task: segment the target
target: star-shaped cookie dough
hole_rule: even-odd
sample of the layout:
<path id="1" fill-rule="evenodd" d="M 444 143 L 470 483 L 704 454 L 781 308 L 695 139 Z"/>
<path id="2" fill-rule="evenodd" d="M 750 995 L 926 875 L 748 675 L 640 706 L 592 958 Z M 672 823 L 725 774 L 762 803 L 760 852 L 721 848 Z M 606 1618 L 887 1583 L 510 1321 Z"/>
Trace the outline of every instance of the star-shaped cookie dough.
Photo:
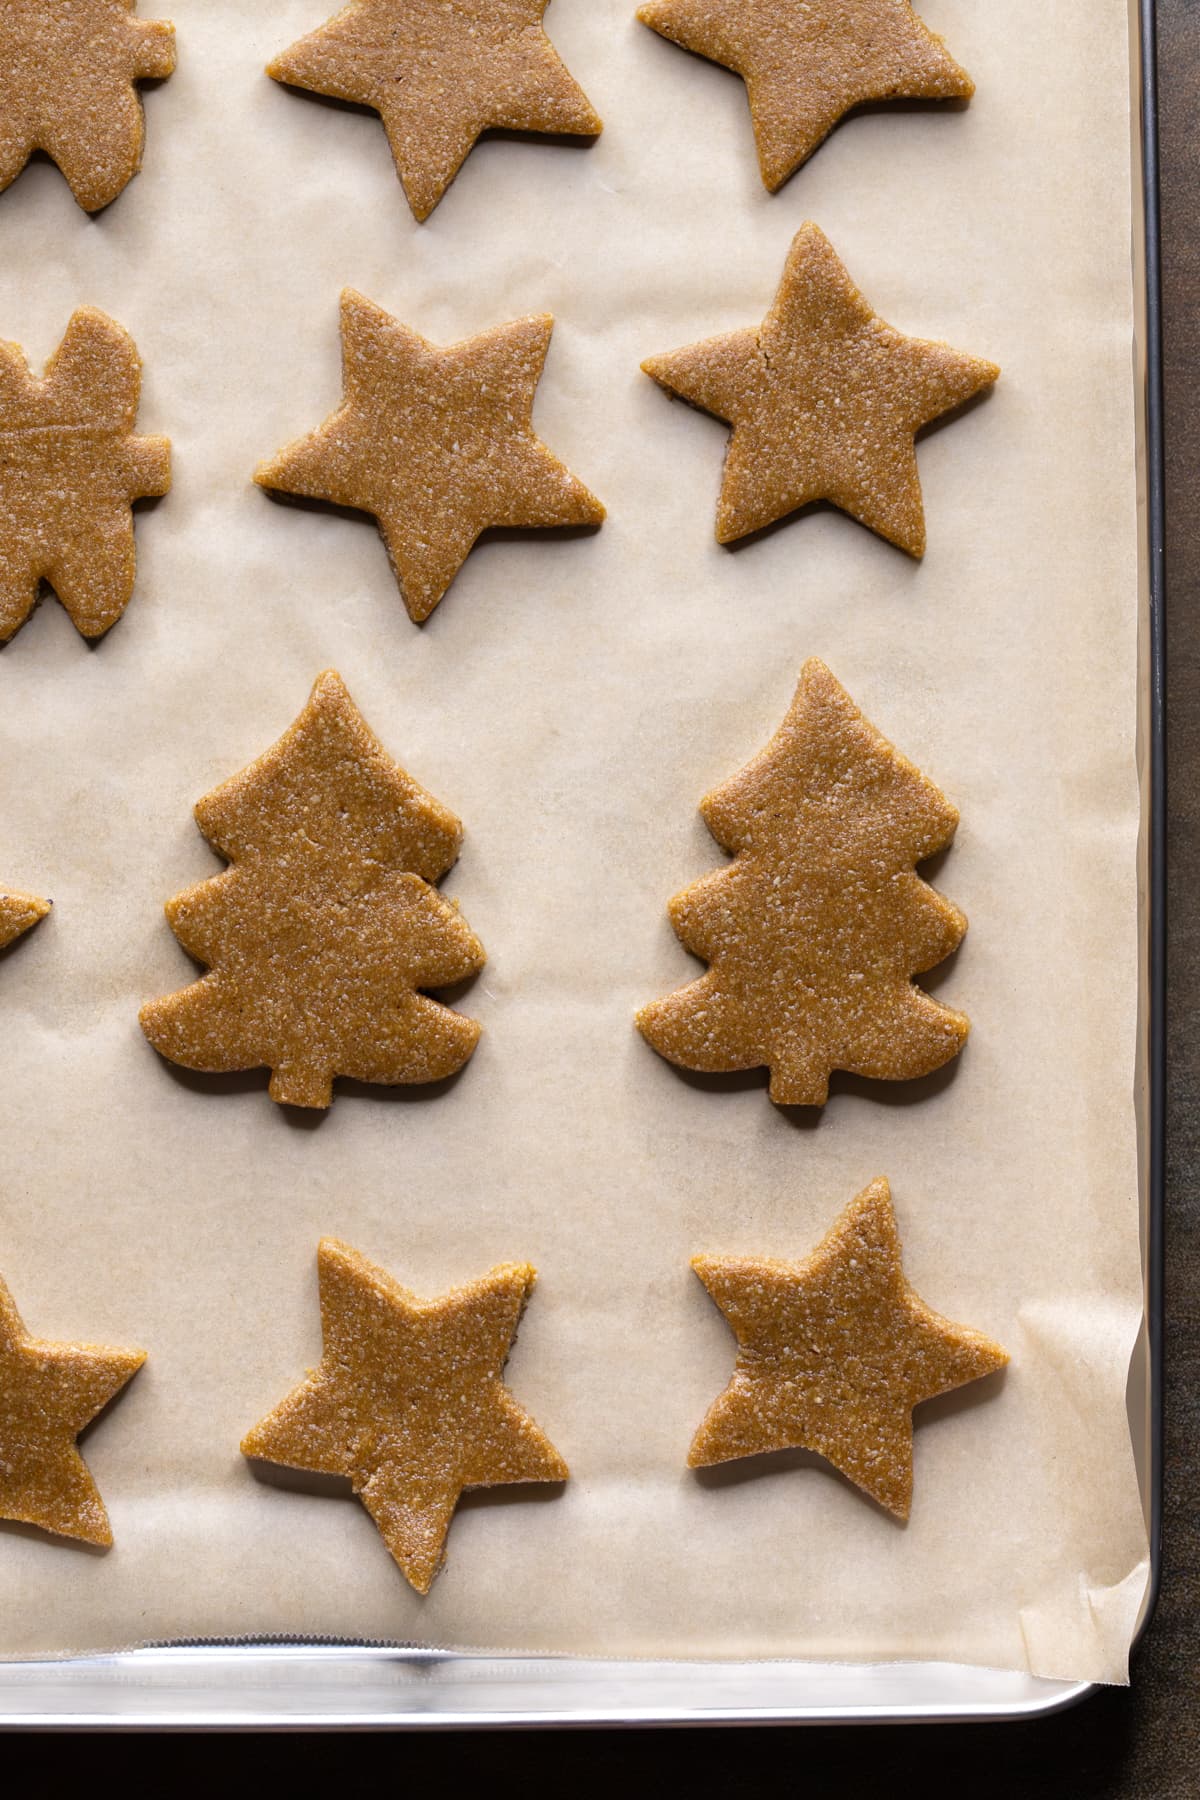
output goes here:
<path id="1" fill-rule="evenodd" d="M 119 1393 L 145 1361 L 145 1352 L 37 1340 L 27 1332 L 5 1285 L 0 1280 L 0 1518 L 35 1525 L 47 1531 L 105 1547 L 113 1541 L 107 1513 L 93 1479 L 75 1444 L 76 1435 Z"/>
<path id="2" fill-rule="evenodd" d="M 772 307 L 759 328 L 741 330 L 647 359 L 641 367 L 667 390 L 732 425 L 716 524 L 717 541 L 726 544 L 769 525 L 811 502 L 826 500 L 915 557 L 922 557 L 927 541 L 914 435 L 924 426 L 997 381 L 998 366 L 936 342 L 903 336 L 872 311 L 819 227 L 809 221 L 795 235 Z"/>
<path id="3" fill-rule="evenodd" d="M 480 135 L 489 128 L 590 137 L 600 134 L 602 122 L 552 46 L 541 24 L 549 0 L 353 0 L 336 17 L 277 57 L 266 72 L 280 82 L 372 108 L 381 115 L 400 179 L 415 217 L 422 221 L 433 211 Z"/>
<path id="4" fill-rule="evenodd" d="M 692 1443 L 687 1463 L 694 1468 L 787 1448 L 814 1450 L 898 1518 L 908 1518 L 912 1497 L 912 1411 L 917 1404 L 995 1371 L 1008 1362 L 1006 1351 L 981 1333 L 944 1319 L 917 1296 L 904 1277 L 888 1181 L 880 1177 L 851 1202 L 810 1257 L 796 1263 L 749 1257 L 696 1257 L 692 1266 L 734 1331 L 739 1349 L 733 1378 L 706 1415 Z"/>
<path id="5" fill-rule="evenodd" d="M 25 893 L 10 889 L 0 891 L 0 951 L 5 948 L 29 930 L 50 912 L 50 902 Z"/>
<path id="6" fill-rule="evenodd" d="M 637 16 L 660 35 L 741 75 L 746 83 L 763 184 L 773 192 L 813 153 L 837 122 L 853 108 L 865 103 L 899 99 L 969 99 L 975 84 L 914 12 L 909 0 L 647 0 Z"/>
<path id="7" fill-rule="evenodd" d="M 111 203 L 140 168 L 144 143 L 144 116 L 136 81 L 169 77 L 175 66 L 174 28 L 170 23 L 132 17 L 133 0 L 7 0 L 0 7 L 0 189 L 6 188 L 22 170 L 34 150 L 44 150 L 59 167 L 81 208 L 92 213 Z"/>
<path id="8" fill-rule="evenodd" d="M 490 527 L 598 526 L 606 510 L 549 450 L 532 429 L 532 407 L 553 327 L 549 314 L 517 319 L 450 346 L 435 346 L 352 289 L 341 294 L 344 397 L 342 407 L 317 429 L 258 466 L 254 479 L 262 487 L 340 504 L 375 515 L 412 620 L 423 622 L 441 600 L 481 532 Z"/>
<path id="9" fill-rule="evenodd" d="M 564 1461 L 504 1386 L 500 1377 L 537 1274 L 529 1265 L 499 1265 L 482 1277 L 431 1300 L 420 1300 L 355 1250 L 333 1239 L 323 1239 L 317 1252 L 324 1354 L 320 1365 L 244 1438 L 243 1454 L 297 1469 L 349 1477 L 404 1575 L 418 1592 L 427 1593 L 442 1563 L 445 1539 L 459 1498 L 465 1489 L 523 1482 L 564 1482 L 569 1472 Z"/>
<path id="10" fill-rule="evenodd" d="M 133 594 L 136 566 L 132 501 L 166 493 L 170 485 L 170 446 L 166 437 L 135 434 L 142 365 L 132 339 L 120 324 L 97 309 L 84 306 L 72 315 L 62 340 L 40 379 L 31 374 L 19 344 L 0 344 L 0 642 L 10 638 L 33 611 L 42 578 L 50 584 L 81 635 L 98 638 L 117 621 Z"/>

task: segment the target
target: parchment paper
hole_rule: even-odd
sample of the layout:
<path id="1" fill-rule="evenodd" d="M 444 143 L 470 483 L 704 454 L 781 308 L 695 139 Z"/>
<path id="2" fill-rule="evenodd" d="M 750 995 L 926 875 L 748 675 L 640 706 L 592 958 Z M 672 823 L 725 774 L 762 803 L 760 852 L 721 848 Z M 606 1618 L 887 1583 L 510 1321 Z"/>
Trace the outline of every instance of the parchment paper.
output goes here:
<path id="1" fill-rule="evenodd" d="M 86 219 L 49 163 L 36 163 L 0 200 L 0 330 L 42 363 L 77 303 L 98 303 L 131 329 L 146 363 L 141 426 L 174 439 L 175 490 L 138 518 L 139 587 L 124 621 L 91 650 L 49 601 L 0 657 L 0 872 L 55 901 L 53 917 L 2 961 L 0 1267 L 33 1331 L 148 1347 L 149 1364 L 83 1445 L 111 1512 L 117 1545 L 102 1556 L 17 1528 L 0 1529 L 0 1651 L 18 1655 L 195 1635 L 323 1633 L 459 1645 L 642 1655 L 951 1659 L 1120 1681 L 1147 1565 L 1123 1390 L 1141 1308 L 1133 1089 L 1137 994 L 1136 557 L 1127 0 L 925 0 L 922 11 L 978 82 L 970 108 L 878 108 L 846 124 L 777 197 L 758 184 L 742 83 L 639 27 L 630 0 L 557 0 L 547 26 L 608 125 L 594 148 L 497 139 L 478 149 L 427 226 L 411 221 L 377 120 L 283 90 L 260 72 L 269 55 L 321 20 L 324 0 L 174 0 L 179 72 L 149 95 L 146 170 L 104 215 Z M 169 895 L 220 866 L 190 820 L 193 801 L 277 739 L 323 667 L 336 666 L 389 751 L 465 820 L 465 852 L 447 884 L 491 958 L 462 1005 L 486 1027 L 476 1058 L 444 1091 L 342 1091 L 327 1117 L 291 1116 L 267 1101 L 264 1077 L 191 1078 L 158 1059 L 137 1028 L 138 1003 L 192 977 L 160 911 Z M 842 1081 L 820 1116 L 772 1108 L 760 1077 L 689 1081 L 637 1038 L 633 1009 L 697 972 L 668 929 L 667 897 L 721 859 L 696 814 L 699 797 L 764 745 L 809 654 L 822 656 L 875 723 L 955 799 L 963 825 L 934 878 L 972 920 L 964 949 L 932 982 L 974 1021 L 968 1050 L 944 1075 L 908 1088 Z M 508 1380 L 573 1466 L 566 1491 L 517 1490 L 460 1507 L 446 1571 L 424 1602 L 407 1589 L 358 1503 L 252 1473 L 238 1438 L 320 1355 L 314 1246 L 333 1232 L 427 1293 L 516 1257 L 542 1271 Z M 340 397 L 337 297 L 348 283 L 442 342 L 534 309 L 558 319 L 534 420 L 611 512 L 598 535 L 486 542 L 423 630 L 410 625 L 370 523 L 272 502 L 249 483 L 255 460 L 325 417 Z M 638 373 L 642 356 L 762 318 L 797 226 L 817 219 L 874 305 L 896 327 L 999 360 L 998 390 L 920 446 L 931 547 L 922 566 L 824 509 L 730 553 L 711 538 L 725 433 Z M 698 1250 L 804 1255 L 852 1195 L 879 1173 L 891 1177 L 910 1279 L 931 1305 L 997 1336 L 1013 1354 L 1008 1374 L 918 1413 L 913 1519 L 901 1528 L 825 1466 L 799 1455 L 699 1478 L 683 1467 L 691 1432 L 732 1369 L 733 1338 L 687 1267 Z"/>

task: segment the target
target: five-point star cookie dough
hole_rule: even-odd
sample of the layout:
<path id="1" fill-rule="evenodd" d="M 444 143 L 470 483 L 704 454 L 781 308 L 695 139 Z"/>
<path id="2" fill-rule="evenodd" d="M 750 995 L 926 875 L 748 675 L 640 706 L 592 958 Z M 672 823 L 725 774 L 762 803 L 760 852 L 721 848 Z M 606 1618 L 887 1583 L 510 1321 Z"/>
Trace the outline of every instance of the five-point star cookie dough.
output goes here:
<path id="1" fill-rule="evenodd" d="M 519 318 L 447 347 L 434 345 L 352 289 L 341 294 L 344 399 L 341 408 L 313 432 L 258 466 L 254 479 L 261 487 L 341 504 L 376 516 L 410 617 L 423 622 L 441 600 L 481 532 L 490 527 L 599 526 L 605 508 L 539 439 L 532 426 L 532 407 L 553 328 L 549 314 Z"/>
<path id="2" fill-rule="evenodd" d="M 12 636 L 34 610 L 41 580 L 47 580 L 82 636 L 98 638 L 117 621 L 132 596 L 136 570 L 132 501 L 166 493 L 170 485 L 170 446 L 166 437 L 135 434 L 142 365 L 132 338 L 116 321 L 91 306 L 73 313 L 63 338 L 40 379 L 32 374 L 18 344 L 0 342 L 0 642 Z"/>
<path id="3" fill-rule="evenodd" d="M 135 82 L 168 77 L 175 67 L 174 27 L 168 22 L 142 20 L 132 15 L 133 0 L 5 0 L 0 7 L 0 189 L 6 188 L 24 167 L 33 150 L 44 150 L 60 168 L 81 208 L 92 213 L 104 207 L 118 195 L 141 166 L 144 141 L 144 112 Z"/>
<path id="4" fill-rule="evenodd" d="M 45 900 L 20 891 L 0 889 L 0 950 L 4 949 L 29 930 L 49 913 L 51 903 Z"/>
<path id="5" fill-rule="evenodd" d="M 537 1274 L 529 1265 L 503 1265 L 434 1299 L 419 1299 L 351 1247 L 325 1238 L 317 1250 L 324 1354 L 320 1365 L 243 1439 L 242 1453 L 291 1468 L 349 1477 L 407 1580 L 424 1595 L 442 1565 L 446 1536 L 459 1498 L 466 1489 L 522 1482 L 564 1482 L 569 1476 L 565 1462 L 503 1384 L 501 1375 Z"/>
<path id="6" fill-rule="evenodd" d="M 726 334 L 645 360 L 641 367 L 665 389 L 732 425 L 716 522 L 717 541 L 727 544 L 769 525 L 813 502 L 828 501 L 916 558 L 923 555 L 927 538 L 914 438 L 921 428 L 998 380 L 998 366 L 938 342 L 903 336 L 871 310 L 819 227 L 809 221 L 795 235 L 772 307 L 760 327 Z"/>
<path id="7" fill-rule="evenodd" d="M 353 0 L 336 17 L 277 57 L 266 72 L 280 82 L 371 107 L 381 115 L 400 179 L 415 217 L 423 221 L 435 208 L 480 135 L 491 128 L 595 138 L 603 124 L 549 41 L 541 22 L 550 0 L 368 0 Z"/>
<path id="8" fill-rule="evenodd" d="M 739 1348 L 734 1375 L 701 1424 L 690 1448 L 688 1466 L 696 1468 L 789 1447 L 815 1451 L 900 1520 L 910 1516 L 913 1479 L 913 1408 L 921 1402 L 999 1370 L 1009 1359 L 1000 1346 L 975 1329 L 952 1323 L 928 1307 L 905 1280 L 888 1181 L 880 1178 L 853 1200 L 810 1256 L 797 1263 L 754 1257 L 698 1256 L 691 1265 L 734 1331 Z"/>
<path id="9" fill-rule="evenodd" d="M 433 1300 L 420 1300 L 349 1247 L 324 1239 L 318 1253 L 324 1349 L 322 1364 L 243 1440 L 246 1455 L 350 1478 L 409 1582 L 425 1594 L 438 1571 L 457 1499 L 468 1487 L 567 1479 L 566 1464 L 500 1380 L 536 1271 L 510 1264 Z M 924 551 L 924 523 L 913 441 L 917 429 L 997 379 L 995 365 L 896 333 L 869 310 L 815 225 L 797 235 L 773 309 L 759 331 L 735 333 L 644 364 L 659 383 L 734 425 L 716 533 L 725 543 L 824 498 L 916 556 Z M 349 290 L 343 297 L 346 401 L 336 417 L 257 471 L 259 484 L 357 507 L 377 516 L 412 618 L 427 618 L 487 526 L 599 525 L 605 510 L 534 435 L 530 416 L 553 322 L 524 318 L 448 348 L 435 347 Z M 697 1431 L 688 1459 L 693 1468 L 787 1446 L 814 1449 L 901 1519 L 911 1509 L 913 1406 L 1002 1367 L 1008 1357 L 991 1339 L 936 1315 L 905 1282 L 887 1181 L 861 1193 L 803 1263 L 697 1256 L 693 1266 L 739 1338 L 736 1373 Z M 0 638 L 18 629 L 47 578 L 85 636 L 106 631 L 126 606 L 133 583 L 132 499 L 168 488 L 167 440 L 134 436 L 140 365 L 129 337 L 103 313 L 81 309 L 39 383 L 14 346 L 0 346 L 0 432 L 17 446 L 0 471 Z M 373 106 L 382 114 L 404 189 L 419 220 L 434 209 L 480 133 L 491 126 L 593 136 L 602 124 L 540 28 L 547 0 L 358 0 L 270 66 L 276 79 Z M 658 32 L 739 72 L 747 82 L 764 183 L 776 189 L 853 105 L 886 97 L 969 97 L 973 85 L 903 0 L 651 0 L 638 15 Z M 130 0 L 14 0 L 0 11 L 0 190 L 38 148 L 53 157 L 85 210 L 105 207 L 138 171 L 145 131 L 136 82 L 173 71 L 173 27 L 132 17 Z M 0 1281 L 0 1516 L 103 1546 L 112 1542 L 107 1513 L 74 1440 L 141 1367 L 145 1352 L 32 1339 Z M 0 949 L 45 917 L 48 902 L 0 891 Z M 207 883 L 183 896 L 177 915 L 198 942 L 217 922 Z M 233 782 L 219 796 L 232 821 Z"/>
<path id="10" fill-rule="evenodd" d="M 909 0 L 647 0 L 637 16 L 662 36 L 741 75 L 746 83 L 763 184 L 773 192 L 807 159 L 846 112 L 864 103 L 900 99 L 969 99 L 975 84 L 914 12 Z"/>
<path id="11" fill-rule="evenodd" d="M 144 1351 L 35 1340 L 26 1330 L 6 1286 L 0 1280 L 0 1518 L 34 1525 L 46 1531 L 103 1546 L 111 1545 L 112 1534 L 103 1502 L 75 1441 L 79 1433 L 119 1393 L 145 1361 Z"/>

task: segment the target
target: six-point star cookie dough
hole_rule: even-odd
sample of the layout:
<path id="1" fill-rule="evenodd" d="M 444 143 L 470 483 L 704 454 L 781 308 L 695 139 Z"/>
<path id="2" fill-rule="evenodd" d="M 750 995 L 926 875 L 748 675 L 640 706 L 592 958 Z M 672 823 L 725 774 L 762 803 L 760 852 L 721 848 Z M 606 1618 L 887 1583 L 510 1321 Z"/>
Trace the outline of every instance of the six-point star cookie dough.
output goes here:
<path id="1" fill-rule="evenodd" d="M 378 521 L 408 611 L 414 622 L 424 621 L 442 598 L 481 532 L 490 527 L 599 526 L 606 509 L 539 439 L 532 426 L 532 407 L 553 328 L 549 314 L 517 319 L 445 348 L 431 343 L 349 288 L 341 296 L 344 396 L 342 407 L 317 429 L 258 466 L 254 479 L 262 487 L 336 503 L 372 514 Z"/>
<path id="2" fill-rule="evenodd" d="M 599 135 L 602 122 L 552 46 L 541 24 L 550 0 L 374 0 L 352 0 L 337 16 L 278 56 L 266 71 L 280 82 L 371 107 L 381 115 L 401 182 L 415 217 L 423 221 L 437 205 L 481 133 L 490 128 L 587 137 Z"/>
<path id="3" fill-rule="evenodd" d="M 717 541 L 726 544 L 767 526 L 814 501 L 828 501 L 915 557 L 925 554 L 925 523 L 914 436 L 925 425 L 992 385 L 1001 373 L 995 364 L 936 342 L 903 336 L 871 310 L 819 227 L 808 221 L 792 242 L 775 300 L 761 326 L 719 336 L 645 360 L 641 367 L 666 390 L 732 425 L 716 522 Z"/>
<path id="4" fill-rule="evenodd" d="M 132 595 L 136 570 L 132 501 L 166 493 L 170 485 L 170 446 L 166 437 L 135 434 L 142 366 L 133 340 L 120 324 L 94 307 L 82 307 L 71 316 L 63 338 L 40 379 L 31 373 L 19 345 L 0 342 L 0 642 L 11 637 L 34 610 L 41 580 L 47 580 L 81 634 L 92 639 L 106 632 L 121 616 Z"/>
<path id="5" fill-rule="evenodd" d="M 807 159 L 846 112 L 864 103 L 900 99 L 967 100 L 975 85 L 913 11 L 909 0 L 647 0 L 637 16 L 662 36 L 741 75 L 746 83 L 763 184 L 773 192 Z"/>
<path id="6" fill-rule="evenodd" d="M 132 15 L 133 0 L 6 0 L 0 7 L 0 189 L 6 188 L 22 170 L 33 150 L 44 150 L 59 167 L 81 208 L 92 213 L 111 203 L 140 168 L 144 142 L 144 115 L 136 81 L 169 77 L 175 66 L 174 29 L 168 22 L 142 20 Z"/>
<path id="7" fill-rule="evenodd" d="M 913 1407 L 924 1401 L 989 1374 L 1007 1364 L 1007 1352 L 982 1333 L 947 1320 L 927 1306 L 905 1280 L 888 1181 L 880 1178 L 853 1200 L 810 1256 L 797 1263 L 754 1257 L 696 1256 L 692 1266 L 734 1331 L 739 1346 L 734 1376 L 704 1418 L 692 1442 L 687 1462 L 693 1469 L 790 1447 L 814 1450 L 897 1518 L 909 1517 L 913 1480 Z"/>
<path id="8" fill-rule="evenodd" d="M 524 1482 L 564 1482 L 570 1474 L 564 1461 L 503 1384 L 501 1375 L 537 1275 L 529 1265 L 503 1265 L 434 1299 L 421 1300 L 348 1245 L 324 1238 L 317 1250 L 324 1354 L 320 1365 L 243 1439 L 242 1453 L 293 1468 L 348 1477 L 406 1578 L 419 1593 L 427 1593 L 442 1564 L 446 1535 L 460 1496 L 466 1489 Z"/>
<path id="9" fill-rule="evenodd" d="M 422 1302 L 347 1246 L 325 1239 L 319 1248 L 323 1361 L 242 1443 L 247 1455 L 350 1478 L 412 1586 L 429 1591 L 460 1493 L 473 1486 L 567 1479 L 564 1461 L 501 1383 L 502 1369 L 536 1276 L 528 1265 L 505 1265 L 436 1299 Z M 411 616 L 420 621 L 437 605 L 480 532 L 490 526 L 599 525 L 605 510 L 533 434 L 531 412 L 553 321 L 524 318 L 447 348 L 433 346 L 349 289 L 343 297 L 345 404 L 329 422 L 258 470 L 259 484 L 359 508 L 377 516 Z M 997 379 L 995 365 L 898 334 L 870 311 L 815 225 L 798 233 L 774 307 L 762 326 L 646 362 L 655 380 L 734 426 L 716 534 L 726 543 L 816 499 L 827 499 L 916 556 L 925 545 L 913 439 L 918 428 Z M 1006 1363 L 999 1345 L 932 1312 L 905 1282 L 887 1182 L 861 1193 L 804 1263 L 698 1256 L 693 1266 L 739 1337 L 736 1374 L 695 1434 L 692 1467 L 792 1445 L 812 1447 L 902 1519 L 912 1503 L 912 1407 Z M 0 638 L 22 623 L 44 576 L 87 636 L 106 631 L 128 601 L 134 574 L 130 500 L 167 489 L 167 442 L 133 436 L 140 367 L 131 341 L 112 319 L 83 308 L 39 383 L 12 346 L 0 346 L 0 432 L 15 442 L 0 463 Z M 276 79 L 377 107 L 415 216 L 425 219 L 488 126 L 594 136 L 601 123 L 540 28 L 546 0 L 358 0 L 270 66 Z M 899 96 L 968 97 L 973 85 L 903 0 L 651 0 L 638 15 L 659 32 L 738 71 L 747 81 L 764 182 L 776 188 L 854 104 Z M 145 125 L 135 83 L 174 69 L 172 26 L 133 18 L 131 0 L 15 0 L 0 12 L 0 189 L 11 183 L 35 148 L 48 151 L 88 212 L 108 204 L 140 166 Z M 33 1340 L 0 1281 L 0 1516 L 101 1545 L 112 1542 L 106 1511 L 74 1439 L 142 1365 L 144 1352 Z M 0 891 L 0 949 L 45 916 L 48 902 Z M 187 895 L 195 932 L 214 926 L 200 888 Z M 333 710 L 352 708 L 339 683 Z"/>
<path id="10" fill-rule="evenodd" d="M 119 1393 L 145 1361 L 145 1352 L 66 1342 L 46 1342 L 34 1338 L 27 1332 L 5 1285 L 0 1280 L 0 1519 L 35 1525 L 46 1531 L 106 1547 L 113 1541 L 104 1503 L 74 1441 L 80 1432 Z"/>

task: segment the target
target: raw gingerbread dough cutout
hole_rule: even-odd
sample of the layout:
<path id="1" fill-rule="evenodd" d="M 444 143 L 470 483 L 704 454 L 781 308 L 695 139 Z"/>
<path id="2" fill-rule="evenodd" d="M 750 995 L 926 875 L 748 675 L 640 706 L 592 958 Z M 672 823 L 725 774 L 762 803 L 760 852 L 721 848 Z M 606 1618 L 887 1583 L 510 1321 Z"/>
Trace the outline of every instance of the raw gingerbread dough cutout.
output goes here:
<path id="1" fill-rule="evenodd" d="M 0 1519 L 35 1525 L 48 1532 L 107 1547 L 113 1536 L 103 1502 L 75 1441 L 79 1433 L 119 1393 L 145 1361 L 145 1351 L 36 1340 L 26 1330 L 6 1286 L 0 1280 Z"/>
<path id="2" fill-rule="evenodd" d="M 323 1340 L 323 1361 L 241 1443 L 243 1454 L 293 1468 L 349 1477 L 398 1565 L 417 1592 L 427 1593 L 442 1564 L 446 1535 L 460 1495 L 467 1489 L 522 1482 L 564 1482 L 570 1474 L 564 1461 L 502 1383 L 502 1371 L 537 1275 L 529 1265 L 499 1265 L 482 1277 L 428 1301 L 418 1298 L 352 1248 L 327 1237 L 319 1245 L 318 1262 Z"/>
<path id="3" fill-rule="evenodd" d="M 461 822 L 392 761 L 361 717 L 336 671 L 319 676 L 305 710 L 271 750 L 198 802 L 194 814 L 205 837 L 233 866 L 182 892 L 166 905 L 167 919 L 183 947 L 210 971 L 188 987 L 144 1006 L 139 1017 L 148 1041 L 165 1057 L 190 1069 L 216 1073 L 269 1066 L 271 1098 L 296 1106 L 327 1108 L 336 1074 L 388 1085 L 433 1082 L 457 1072 L 472 1055 L 480 1026 L 417 990 L 450 986 L 478 972 L 485 952 L 454 906 L 442 899 L 433 886 L 455 863 L 462 839 Z"/>
<path id="4" fill-rule="evenodd" d="M 763 528 L 815 501 L 829 502 L 913 556 L 922 557 L 927 540 L 914 437 L 921 428 L 991 385 L 1000 377 L 997 365 L 936 342 L 903 336 L 872 312 L 819 227 L 809 221 L 795 236 L 772 307 L 760 327 L 725 334 L 646 360 L 641 367 L 667 391 L 732 425 L 716 522 L 717 541 L 726 544 Z"/>
<path id="5" fill-rule="evenodd" d="M 4 949 L 29 930 L 50 912 L 51 902 L 19 891 L 0 889 L 0 950 Z"/>
<path id="6" fill-rule="evenodd" d="M 168 77 L 175 67 L 174 27 L 168 22 L 133 17 L 134 0 L 6 0 L 0 8 L 0 189 L 6 188 L 22 170 L 34 150 L 43 150 L 58 165 L 80 207 L 92 213 L 109 204 L 140 169 L 144 143 L 144 113 L 135 82 Z"/>
<path id="7" fill-rule="evenodd" d="M 899 1519 L 908 1519 L 912 1501 L 913 1407 L 1006 1366 L 1008 1354 L 984 1334 L 942 1318 L 920 1299 L 905 1279 L 888 1181 L 880 1178 L 852 1200 L 814 1252 L 800 1263 L 753 1257 L 696 1257 L 691 1265 L 736 1334 L 738 1353 L 734 1376 L 700 1424 L 687 1459 L 693 1469 L 788 1447 L 813 1450 Z"/>
<path id="8" fill-rule="evenodd" d="M 259 466 L 253 478 L 262 487 L 340 504 L 372 514 L 379 524 L 406 607 L 415 623 L 426 619 L 441 599 L 482 531 L 490 527 L 599 526 L 606 510 L 549 450 L 532 429 L 532 407 L 553 327 L 550 315 L 523 317 L 446 347 L 430 343 L 352 289 L 341 294 L 344 397 L 340 409 L 316 429 Z"/>
<path id="9" fill-rule="evenodd" d="M 102 636 L 121 616 L 132 595 L 136 567 L 132 501 L 166 493 L 170 485 L 170 446 L 166 437 L 135 434 L 142 365 L 132 338 L 117 322 L 93 307 L 76 310 L 41 379 L 32 375 L 19 345 L 0 342 L 0 642 L 11 637 L 34 609 L 42 579 L 49 583 L 82 636 Z"/>
<path id="10" fill-rule="evenodd" d="M 970 99 L 975 84 L 905 0 L 650 0 L 638 10 L 639 19 L 665 38 L 742 76 L 746 84 L 763 185 L 775 191 L 814 151 L 845 113 L 864 103 L 901 99 Z"/>
<path id="11" fill-rule="evenodd" d="M 770 1068 L 770 1098 L 778 1104 L 823 1105 L 835 1068 L 877 1079 L 900 1080 L 928 1074 L 959 1053 L 969 1031 L 968 1018 L 934 1000 L 910 980 L 949 956 L 967 931 L 963 914 L 916 875 L 915 866 L 950 843 L 959 815 L 942 794 L 866 720 L 824 664 L 813 658 L 805 664 L 793 704 L 778 732 L 757 759 L 702 800 L 700 811 L 713 836 L 735 861 L 693 883 L 670 902 L 670 922 L 685 948 L 710 964 L 708 974 L 640 1010 L 636 1023 L 647 1041 L 668 1060 L 692 1070 L 715 1072 Z"/>
<path id="12" fill-rule="evenodd" d="M 339 14 L 276 58 L 266 70 L 277 81 L 372 108 L 381 115 L 400 180 L 413 213 L 420 222 L 433 211 L 481 134 L 491 128 L 593 138 L 602 131 L 602 122 L 555 51 L 541 24 L 550 0 L 353 0 Z"/>

